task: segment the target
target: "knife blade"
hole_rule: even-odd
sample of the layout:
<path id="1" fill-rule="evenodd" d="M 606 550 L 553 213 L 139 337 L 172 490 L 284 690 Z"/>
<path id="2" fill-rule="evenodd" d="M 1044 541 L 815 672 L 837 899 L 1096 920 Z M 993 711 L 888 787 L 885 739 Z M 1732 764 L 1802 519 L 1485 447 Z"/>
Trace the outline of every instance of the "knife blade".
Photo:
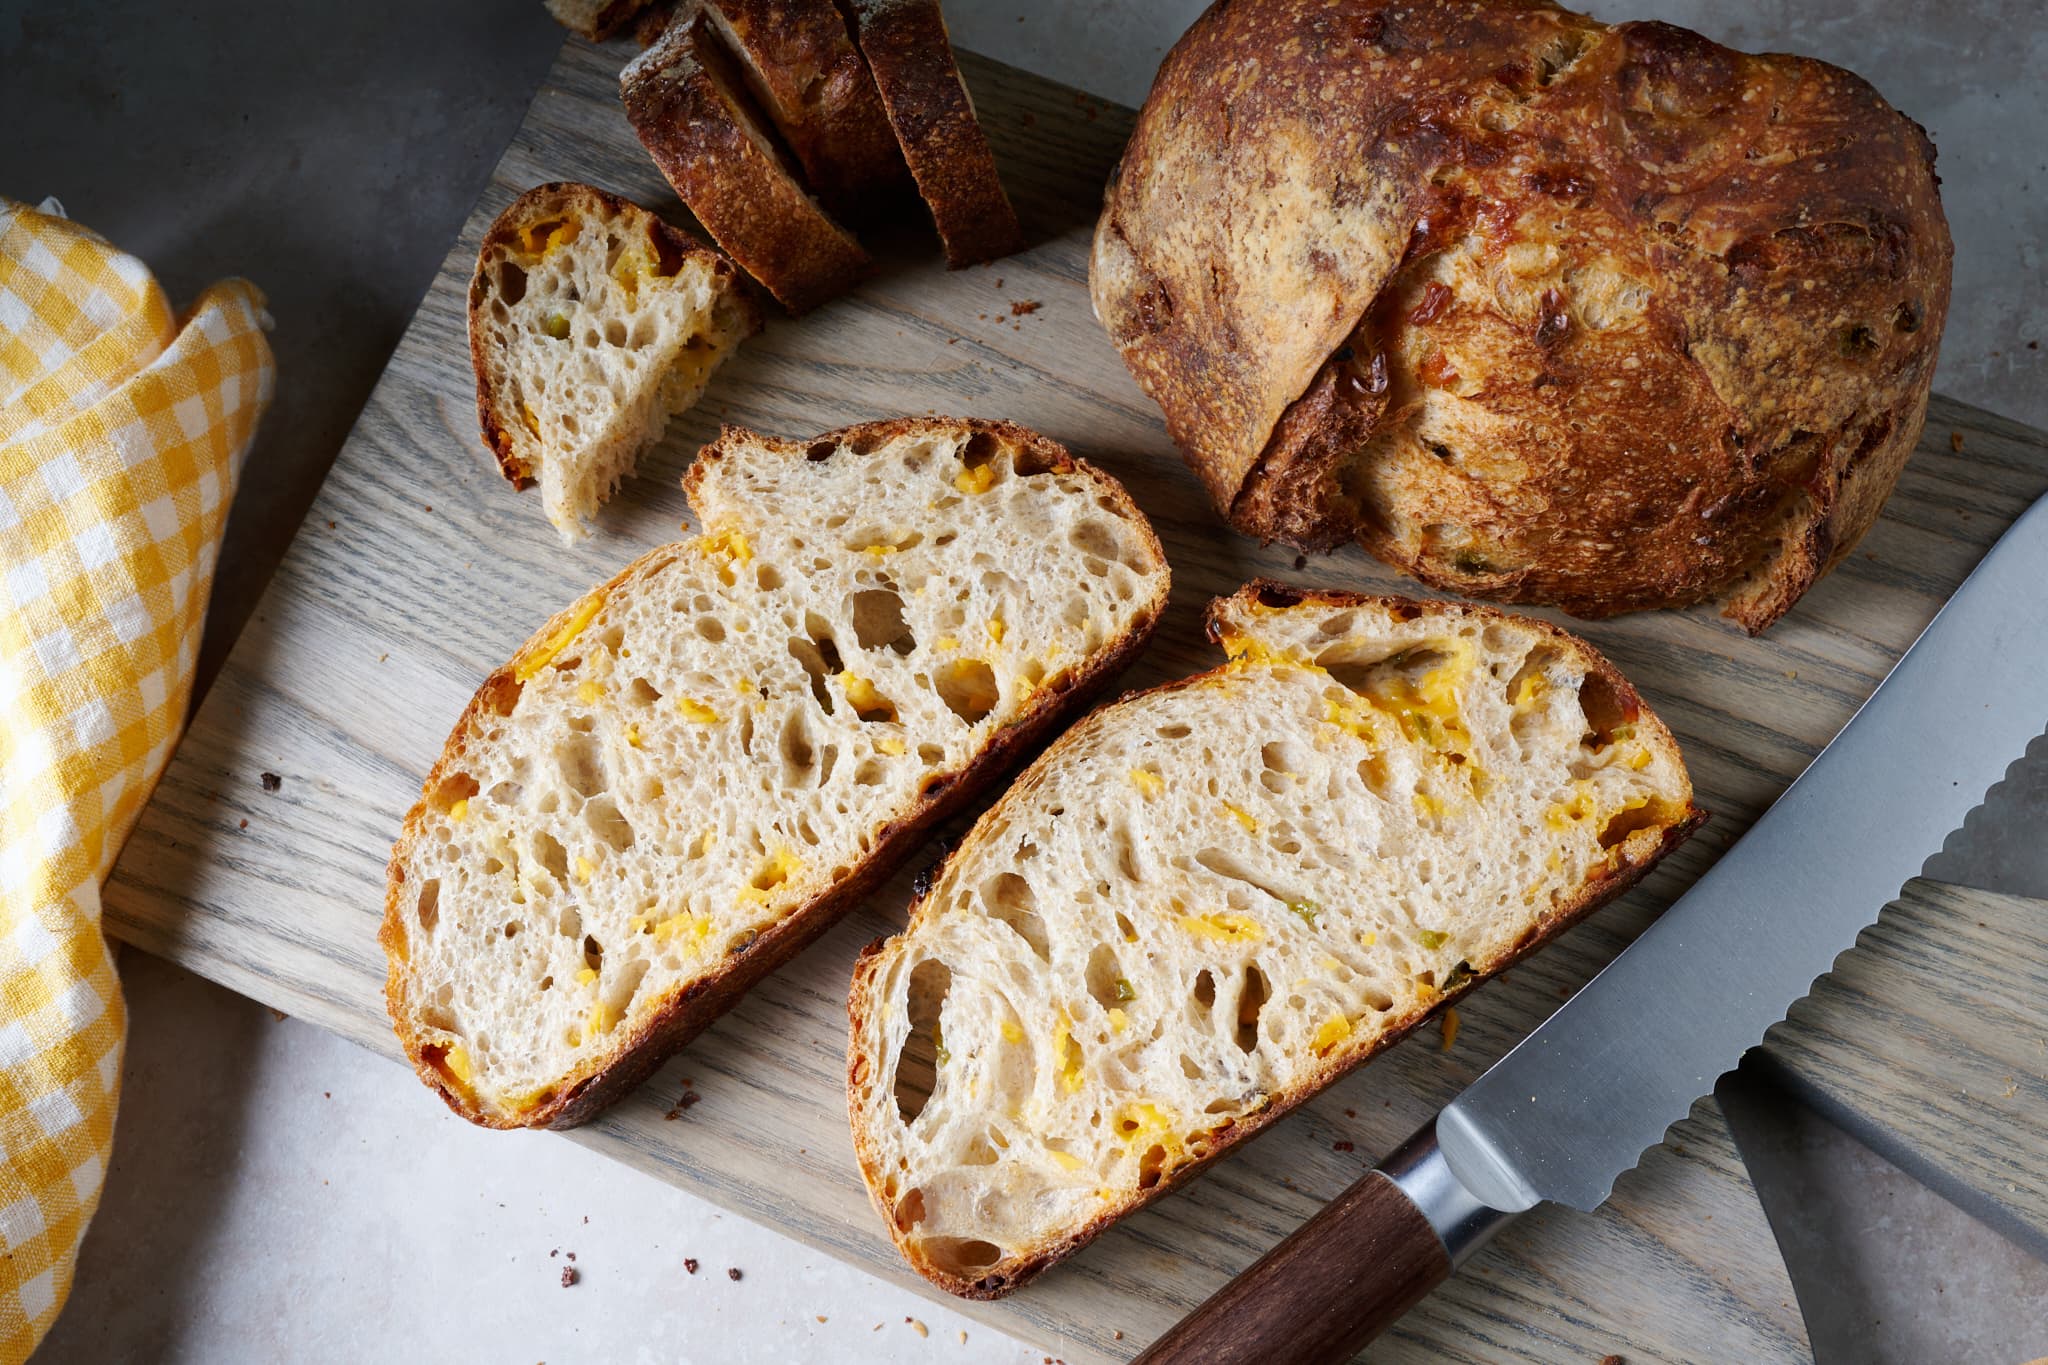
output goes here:
<path id="1" fill-rule="evenodd" d="M 1162 1338 L 1141 1361 L 1340 1360 L 1396 1320 L 1512 1216 L 1546 1200 L 1589 1211 L 1605 1201 L 1616 1180 L 1824 975 L 2048 724 L 2048 498 L 2040 499 L 2007 530 L 1849 722 L 1741 839 L 1625 951 L 1392 1156 Z"/>

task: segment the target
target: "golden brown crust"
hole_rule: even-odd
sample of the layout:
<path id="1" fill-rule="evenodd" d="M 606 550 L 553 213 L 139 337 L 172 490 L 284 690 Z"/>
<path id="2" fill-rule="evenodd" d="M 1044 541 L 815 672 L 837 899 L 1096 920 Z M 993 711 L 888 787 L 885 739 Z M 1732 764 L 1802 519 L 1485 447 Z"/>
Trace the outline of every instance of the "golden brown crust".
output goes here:
<path id="1" fill-rule="evenodd" d="M 995 161 L 957 68 L 938 0 L 845 0 L 898 144 L 935 222 L 950 268 L 960 268 L 1022 251 L 1024 238 L 1013 208 L 1001 184 Z"/>
<path id="2" fill-rule="evenodd" d="M 1917 438 L 1948 302 L 1952 250 L 1925 134 L 1853 74 L 1804 57 L 1743 55 L 1664 23 L 1601 24 L 1539 0 L 1243 0 L 1211 9 L 1168 55 L 1107 195 L 1090 275 L 1098 314 L 1220 510 L 1243 532 L 1318 550 L 1351 540 L 1436 587 L 1595 615 L 1717 598 L 1750 631 L 1764 629 L 1869 527 Z"/>
<path id="3" fill-rule="evenodd" d="M 477 390 L 478 423 L 482 439 L 509 483 L 522 490 L 533 483 L 532 471 L 514 454 L 507 419 L 491 381 L 485 353 L 485 339 L 479 318 L 495 287 L 494 268 L 503 261 L 522 263 L 521 230 L 557 217 L 606 218 L 638 218 L 644 222 L 659 258 L 700 257 L 725 281 L 736 279 L 732 263 L 639 205 L 597 187 L 579 182 L 547 182 L 525 191 L 498 216 L 482 239 L 467 298 L 468 341 Z M 751 319 L 750 331 L 759 329 L 759 311 L 743 292 L 733 295 Z"/>
<path id="4" fill-rule="evenodd" d="M 1084 1246 L 1110 1226 L 1178 1188 L 1345 1075 L 1391 1047 L 1482 982 L 1505 971 L 1631 887 L 1706 821 L 1706 812 L 1688 800 L 1687 812 L 1664 829 L 1659 846 L 1646 858 L 1619 857 L 1608 876 L 1589 883 L 1578 897 L 1555 908 L 1508 951 L 1489 963 L 1471 963 L 1471 976 L 1371 1041 L 1331 1051 L 1299 1084 L 1274 1094 L 1258 1113 L 1225 1126 L 1199 1159 L 1169 1172 L 1152 1188 L 1134 1192 L 1070 1234 L 972 1279 L 935 1265 L 900 1227 L 879 1193 L 882 1163 L 856 1118 L 852 1125 L 856 1158 L 872 1201 L 905 1261 L 931 1282 L 960 1298 L 1000 1299 Z M 1297 587 L 1259 578 L 1210 606 L 1205 625 L 1211 641 L 1220 641 L 1218 617 L 1227 605 L 1248 600 L 1276 609 L 1312 602 L 1335 608 L 1366 606 L 1389 608 L 1408 620 L 1420 615 L 1497 618 L 1506 614 L 1490 607 Z M 1624 676 L 1590 644 L 1548 623 L 1516 616 L 1516 625 L 1548 636 L 1608 685 L 1621 711 L 1646 744 L 1677 754 L 1676 740 Z M 850 1116 L 864 1112 L 864 1094 L 872 1081 L 857 1042 L 876 1006 L 874 976 L 883 939 L 867 946 L 856 965 L 849 993 L 848 1099 Z M 1118 703 L 1198 685 L 1222 671 L 1217 669 L 1123 696 Z M 908 914 L 913 925 L 943 862 L 924 877 Z M 985 823 L 1007 818 L 1008 794 L 981 818 Z M 1038 761 L 1050 762 L 1068 740 L 1064 735 Z"/>
<path id="5" fill-rule="evenodd" d="M 856 240 L 806 193 L 795 171 L 768 137 L 733 59 L 724 49 L 705 14 L 694 8 L 678 12 L 659 41 L 626 67 L 621 77 L 621 97 L 629 122 L 654 162 L 713 239 L 793 314 L 802 314 L 851 287 L 867 270 L 871 260 Z"/>
<path id="6" fill-rule="evenodd" d="M 832 0 L 702 0 L 704 9 L 746 69 L 749 89 L 769 114 L 801 166 L 812 188 L 827 203 L 844 210 L 858 209 L 904 184 L 908 172 L 886 117 L 873 78 L 857 48 L 848 24 Z"/>
<path id="7" fill-rule="evenodd" d="M 442 755 L 423 782 L 422 799 L 408 812 L 388 865 L 387 897 L 378 939 L 387 956 L 386 1003 L 399 1040 L 420 1079 L 458 1115 L 480 1126 L 570 1128 L 586 1122 L 638 1085 L 753 987 L 811 943 L 887 878 L 936 825 L 958 812 L 1081 709 L 1144 649 L 1166 601 L 1163 586 L 1151 611 L 1079 673 L 1049 678 L 1021 717 L 997 734 L 979 756 L 958 771 L 928 775 L 914 808 L 882 831 L 853 874 L 757 935 L 719 971 L 667 997 L 608 1052 L 561 1079 L 551 1100 L 515 1115 L 481 1107 L 437 1066 L 405 992 L 404 865 L 430 802 L 445 779 L 464 769 L 467 746 L 492 718 L 510 713 L 522 686 L 515 675 L 522 657 L 554 640 L 576 615 L 579 598 L 540 626 L 508 661 L 485 680 L 459 716 Z M 800 448 L 844 444 L 856 458 L 902 435 L 986 432 L 1020 450 L 1019 467 L 1087 476 L 1143 536 L 1163 569 L 1165 558 L 1155 533 L 1120 483 L 1042 435 L 1008 422 L 971 419 L 905 418 L 851 425 L 803 442 L 780 441 L 731 426 L 702 450 L 682 481 L 695 513 L 698 487 L 711 462 L 722 459 L 729 443 L 744 440 Z M 644 554 L 596 591 L 607 594 L 676 552 L 673 545 Z"/>

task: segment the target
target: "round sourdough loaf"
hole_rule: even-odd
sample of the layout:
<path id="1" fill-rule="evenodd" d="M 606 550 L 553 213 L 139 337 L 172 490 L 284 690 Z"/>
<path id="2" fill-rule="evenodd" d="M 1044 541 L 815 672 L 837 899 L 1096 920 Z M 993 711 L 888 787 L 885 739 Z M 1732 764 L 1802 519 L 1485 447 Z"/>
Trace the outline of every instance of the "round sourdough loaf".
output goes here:
<path id="1" fill-rule="evenodd" d="M 1208 11 L 1167 56 L 1106 196 L 1090 272 L 1096 312 L 1220 510 L 1243 532 L 1319 550 L 1351 541 L 1436 587 L 1593 616 L 1714 599 L 1752 633 L 1776 620 L 1871 525 L 1919 435 L 1950 291 L 1952 251 L 1926 134 L 1853 74 L 1805 57 L 1745 55 L 1661 22 L 1607 25 L 1536 0 L 1234 0 Z"/>

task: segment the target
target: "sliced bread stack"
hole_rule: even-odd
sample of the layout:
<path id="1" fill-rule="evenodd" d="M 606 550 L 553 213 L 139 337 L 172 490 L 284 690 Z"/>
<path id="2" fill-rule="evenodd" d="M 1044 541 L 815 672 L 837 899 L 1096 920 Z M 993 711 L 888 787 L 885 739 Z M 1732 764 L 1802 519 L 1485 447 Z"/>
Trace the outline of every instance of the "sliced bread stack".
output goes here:
<path id="1" fill-rule="evenodd" d="M 713 238 L 792 313 L 801 313 L 848 288 L 866 270 L 869 258 L 834 213 L 873 212 L 909 171 L 931 211 L 950 266 L 966 266 L 1020 250 L 1023 238 L 955 61 L 937 0 L 799 0 L 694 0 L 679 7 L 660 38 L 621 72 L 621 96 L 629 121 L 661 171 Z"/>
<path id="2" fill-rule="evenodd" d="M 1635 881 L 1702 819 L 1674 739 L 1612 666 L 1571 634 L 1489 609 L 1253 585 L 1211 607 L 1211 631 L 1231 657 L 1220 669 L 1125 699 L 1082 720 L 1024 772 L 949 857 L 914 908 L 906 932 L 867 951 L 850 990 L 849 1104 L 856 1152 L 870 1192 L 909 1264 L 950 1292 L 981 1298 L 1005 1293 L 1226 1152 Z"/>
<path id="3" fill-rule="evenodd" d="M 392 851 L 384 929 L 391 1017 L 422 1079 L 464 1117 L 492 1127 L 576 1125 L 616 1098 L 852 906 L 942 819 L 1066 716 L 1143 645 L 1165 603 L 1169 575 L 1154 533 L 1119 485 L 1043 438 L 1009 424 L 905 418 L 789 443 L 731 428 L 691 466 L 685 485 L 704 534 L 651 552 L 550 620 L 475 693 Z"/>

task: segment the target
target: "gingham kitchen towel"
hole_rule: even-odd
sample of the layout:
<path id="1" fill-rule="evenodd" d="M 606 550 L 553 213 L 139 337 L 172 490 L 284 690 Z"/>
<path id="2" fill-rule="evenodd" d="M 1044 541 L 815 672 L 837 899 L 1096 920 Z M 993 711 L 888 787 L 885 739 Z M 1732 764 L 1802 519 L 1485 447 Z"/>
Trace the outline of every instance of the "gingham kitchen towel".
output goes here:
<path id="1" fill-rule="evenodd" d="M 205 604 L 238 467 L 274 385 L 262 295 L 244 280 L 212 286 L 181 319 L 145 266 L 45 205 L 39 210 L 0 197 L 0 686 L 0 1361 L 23 1361 L 52 1324 L 68 1291 L 80 1241 L 99 1196 L 111 1148 L 126 1016 L 110 952 L 100 930 L 100 886 L 183 727 Z"/>

